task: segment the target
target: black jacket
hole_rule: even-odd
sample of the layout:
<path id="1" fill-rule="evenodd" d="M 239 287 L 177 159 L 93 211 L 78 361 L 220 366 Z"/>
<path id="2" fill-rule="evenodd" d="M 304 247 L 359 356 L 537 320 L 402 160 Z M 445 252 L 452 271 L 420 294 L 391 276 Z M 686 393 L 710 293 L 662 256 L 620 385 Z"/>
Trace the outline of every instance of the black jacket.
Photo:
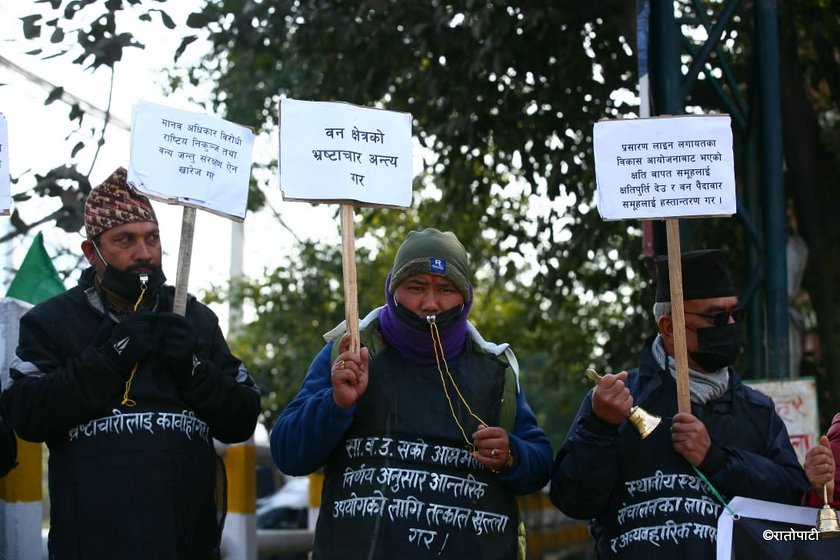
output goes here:
<path id="1" fill-rule="evenodd" d="M 11 427 L 6 421 L 3 413 L 2 406 L 0 406 L 0 477 L 5 476 L 16 464 L 16 456 L 17 448 L 15 435 Z"/>
<path id="2" fill-rule="evenodd" d="M 676 383 L 669 373 L 659 367 L 651 352 L 652 338 L 645 346 L 640 367 L 629 373 L 627 384 L 637 405 L 663 418 L 663 423 L 644 441 L 627 421 L 616 427 L 602 421 L 592 413 L 590 394 L 585 398 L 566 440 L 557 454 L 553 468 L 550 495 L 556 506 L 570 517 L 591 520 L 590 528 L 596 540 L 597 557 L 630 559 L 671 558 L 689 560 L 713 558 L 715 553 L 717 519 L 724 509 L 718 498 L 688 462 L 672 448 L 669 424 L 677 410 Z M 704 423 L 713 443 L 700 471 L 725 500 L 740 496 L 788 504 L 799 504 L 808 482 L 790 443 L 786 429 L 770 398 L 742 384 L 734 369 L 730 368 L 730 385 L 723 396 L 702 406 L 692 404 L 692 413 Z"/>
<path id="3" fill-rule="evenodd" d="M 136 558 L 187 559 L 208 557 L 218 545 L 224 513 L 223 468 L 213 449 L 213 437 L 227 443 L 244 441 L 252 435 L 260 409 L 259 391 L 241 362 L 230 353 L 212 310 L 190 297 L 185 315 L 201 340 L 197 356 L 201 362 L 191 383 L 179 387 L 153 356 L 139 366 L 128 394 L 136 406 L 121 405 L 127 385 L 102 348 L 116 321 L 102 310 L 102 302 L 93 285 L 94 269 L 86 270 L 77 287 L 37 305 L 21 318 L 19 344 L 11 368 L 11 384 L 2 396 L 10 422 L 22 439 L 47 443 L 50 450 L 49 483 L 51 506 L 50 557 L 57 559 Z M 171 310 L 174 288 L 165 286 L 159 290 L 157 310 Z"/>

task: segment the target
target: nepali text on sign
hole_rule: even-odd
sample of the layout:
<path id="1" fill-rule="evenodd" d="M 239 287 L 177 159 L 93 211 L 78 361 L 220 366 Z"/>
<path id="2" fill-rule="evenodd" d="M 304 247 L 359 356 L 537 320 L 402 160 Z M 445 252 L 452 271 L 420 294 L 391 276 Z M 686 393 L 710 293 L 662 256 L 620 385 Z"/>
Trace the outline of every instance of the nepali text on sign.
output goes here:
<path id="1" fill-rule="evenodd" d="M 604 220 L 636 218 L 643 219 L 733 215 L 736 211 L 736 203 L 731 130 L 729 115 L 713 116 L 692 116 L 600 121 L 594 125 L 594 142 L 598 212 Z"/>
<path id="2" fill-rule="evenodd" d="M 195 206 L 239 220 L 245 219 L 254 135 L 250 129 L 217 117 L 167 107 L 148 102 L 140 102 L 134 106 L 131 142 L 131 156 L 127 180 L 139 190 L 152 197 L 166 201 L 174 201 Z"/>
<path id="3" fill-rule="evenodd" d="M 284 199 L 319 202 L 340 201 L 354 201 L 372 205 L 404 208 L 410 206 L 412 194 L 412 150 L 410 114 L 366 108 L 346 103 L 303 101 L 285 98 L 280 101 L 280 148 L 279 182 Z"/>

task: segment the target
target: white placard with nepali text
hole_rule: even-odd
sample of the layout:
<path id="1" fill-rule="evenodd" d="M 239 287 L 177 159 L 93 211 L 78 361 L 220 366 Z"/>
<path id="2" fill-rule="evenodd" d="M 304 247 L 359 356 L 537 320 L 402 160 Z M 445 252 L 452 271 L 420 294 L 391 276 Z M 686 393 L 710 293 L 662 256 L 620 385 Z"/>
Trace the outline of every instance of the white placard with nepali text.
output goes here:
<path id="1" fill-rule="evenodd" d="M 11 203 L 10 186 L 10 178 L 8 148 L 8 131 L 6 117 L 0 112 L 0 215 L 6 215 L 10 214 Z"/>
<path id="2" fill-rule="evenodd" d="M 142 100 L 135 105 L 132 117 L 131 150 L 127 181 L 142 192 L 156 199 L 199 207 L 241 221 L 245 217 L 251 168 L 254 135 L 250 129 L 214 116 L 171 108 Z"/>
<path id="3" fill-rule="evenodd" d="M 597 206 L 603 220 L 669 218 L 711 216 L 728 216 L 737 212 L 731 125 L 729 115 L 683 116 L 598 121 L 594 126 L 593 138 L 597 189 Z"/>
<path id="4" fill-rule="evenodd" d="M 341 102 L 303 101 L 285 98 L 280 101 L 280 127 L 279 182 L 284 199 L 322 202 L 337 201 L 355 201 L 371 205 L 404 208 L 410 206 L 412 197 L 412 143 L 410 114 L 367 108 Z"/>

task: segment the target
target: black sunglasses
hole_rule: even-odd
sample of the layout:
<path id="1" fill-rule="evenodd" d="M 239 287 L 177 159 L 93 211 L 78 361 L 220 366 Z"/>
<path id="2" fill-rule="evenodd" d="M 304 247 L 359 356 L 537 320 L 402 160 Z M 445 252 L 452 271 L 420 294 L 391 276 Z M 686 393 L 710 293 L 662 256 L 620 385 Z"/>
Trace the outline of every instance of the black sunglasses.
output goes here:
<path id="1" fill-rule="evenodd" d="M 731 317 L 735 323 L 739 323 L 745 318 L 746 309 L 740 308 L 734 308 L 728 311 L 723 311 L 710 315 L 687 311 L 685 313 L 702 317 L 713 321 L 713 322 L 716 327 L 721 327 L 726 326 L 729 322 L 729 318 Z"/>

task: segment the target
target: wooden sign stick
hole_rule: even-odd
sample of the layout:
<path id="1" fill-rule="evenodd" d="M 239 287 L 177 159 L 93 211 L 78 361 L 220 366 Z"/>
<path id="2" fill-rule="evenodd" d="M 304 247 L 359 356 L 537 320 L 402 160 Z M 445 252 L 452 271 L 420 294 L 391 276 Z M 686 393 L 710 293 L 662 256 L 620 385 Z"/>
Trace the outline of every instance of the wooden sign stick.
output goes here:
<path id="1" fill-rule="evenodd" d="M 350 351 L 359 352 L 360 348 L 360 343 L 357 292 L 357 282 L 355 256 L 354 204 L 341 203 L 340 207 L 342 246 L 342 263 L 345 306 L 346 331 L 350 336 Z"/>
<path id="2" fill-rule="evenodd" d="M 186 310 L 188 283 L 191 261 L 192 248 L 196 217 L 196 209 L 193 207 L 184 206 L 182 221 L 175 291 L 173 306 L 173 312 L 185 317 Z"/>
<path id="3" fill-rule="evenodd" d="M 678 411 L 691 413 L 690 393 L 689 384 L 683 298 L 683 285 L 681 263 L 679 220 L 675 218 L 668 218 L 666 222 L 670 288 L 672 311 L 672 321 L 674 341 L 674 349 L 676 365 L 676 376 Z"/>

